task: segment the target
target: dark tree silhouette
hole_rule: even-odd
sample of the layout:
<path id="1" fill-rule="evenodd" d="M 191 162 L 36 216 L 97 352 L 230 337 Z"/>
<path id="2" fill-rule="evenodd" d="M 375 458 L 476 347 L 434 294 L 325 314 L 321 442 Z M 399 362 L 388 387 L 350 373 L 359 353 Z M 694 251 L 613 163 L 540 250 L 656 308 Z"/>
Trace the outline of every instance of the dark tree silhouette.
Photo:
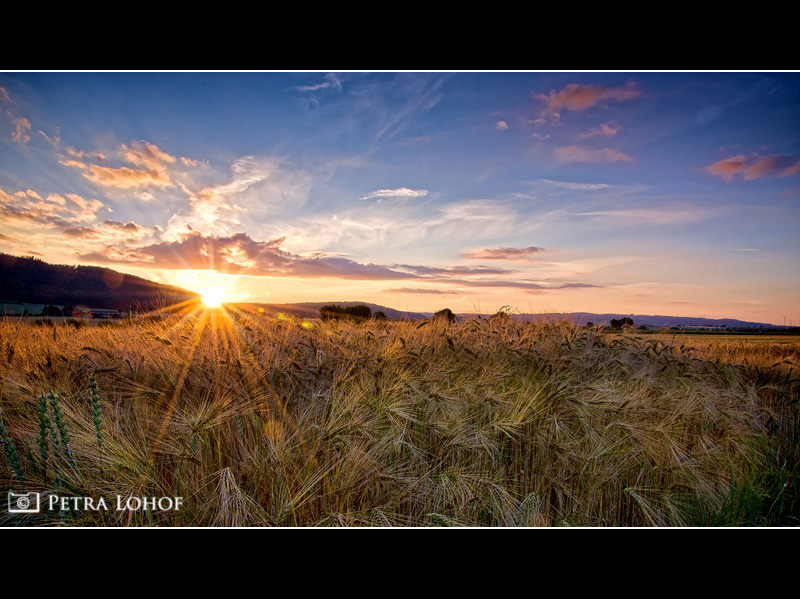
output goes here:
<path id="1" fill-rule="evenodd" d="M 613 329 L 620 329 L 626 326 L 634 326 L 634 321 L 629 317 L 624 317 L 621 319 L 611 319 L 610 324 Z"/>
<path id="2" fill-rule="evenodd" d="M 369 319 L 372 315 L 371 308 L 365 305 L 360 305 L 345 307 L 331 304 L 320 307 L 320 318 L 323 320 L 331 320 L 335 319 L 361 321 Z"/>
<path id="3" fill-rule="evenodd" d="M 446 308 L 436 312 L 434 315 L 434 321 L 439 321 L 449 323 L 455 322 L 457 319 L 456 315 L 448 308 Z"/>
<path id="4" fill-rule="evenodd" d="M 0 253 L 0 299 L 25 303 L 42 304 L 46 306 L 67 306 L 86 305 L 96 308 L 116 309 L 121 311 L 159 308 L 199 298 L 198 294 L 173 286 L 159 284 L 142 278 L 95 266 L 53 265 L 32 257 L 21 257 Z M 63 314 L 50 314 L 57 317 Z"/>

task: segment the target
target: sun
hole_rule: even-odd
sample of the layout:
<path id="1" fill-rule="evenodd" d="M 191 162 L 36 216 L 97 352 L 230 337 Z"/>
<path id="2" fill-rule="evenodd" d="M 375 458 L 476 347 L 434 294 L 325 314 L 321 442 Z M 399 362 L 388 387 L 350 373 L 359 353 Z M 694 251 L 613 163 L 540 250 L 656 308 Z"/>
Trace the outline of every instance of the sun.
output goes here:
<path id="1" fill-rule="evenodd" d="M 202 290 L 201 295 L 202 301 L 205 306 L 211 308 L 215 308 L 220 306 L 224 300 L 224 291 L 219 287 L 207 287 Z"/>

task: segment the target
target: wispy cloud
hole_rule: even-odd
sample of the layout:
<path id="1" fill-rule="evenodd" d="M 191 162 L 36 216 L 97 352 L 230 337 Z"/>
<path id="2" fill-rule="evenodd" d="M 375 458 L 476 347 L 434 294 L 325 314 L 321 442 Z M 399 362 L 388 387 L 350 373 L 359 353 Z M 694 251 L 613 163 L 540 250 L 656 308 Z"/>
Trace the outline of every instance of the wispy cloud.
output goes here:
<path id="1" fill-rule="evenodd" d="M 458 276 L 495 274 L 503 274 L 513 272 L 505 269 L 492 268 L 481 266 L 475 267 L 465 266 L 436 267 L 416 265 L 394 265 L 393 268 L 412 273 L 417 276 L 426 277 Z"/>
<path id="2" fill-rule="evenodd" d="M 419 294 L 442 295 L 461 295 L 463 291 L 451 289 L 414 288 L 403 287 L 401 288 L 391 288 L 383 289 L 380 293 L 393 294 L 397 293 L 400 294 Z"/>
<path id="3" fill-rule="evenodd" d="M 700 222 L 719 217 L 727 212 L 727 208 L 710 207 L 687 205 L 677 205 L 667 208 L 616 208 L 578 212 L 574 216 L 591 218 L 614 226 L 619 225 L 629 226 L 634 225 L 661 225 L 665 226 L 686 224 Z"/>
<path id="4" fill-rule="evenodd" d="M 532 246 L 521 248 L 482 248 L 463 254 L 463 258 L 472 259 L 503 260 L 528 260 L 545 251 L 544 248 Z"/>
<path id="5" fill-rule="evenodd" d="M 328 90 L 331 90 L 340 92 L 342 88 L 342 80 L 336 73 L 327 73 L 324 77 L 324 81 L 312 84 L 294 86 L 294 90 L 301 92 L 316 92 Z"/>
<path id="6" fill-rule="evenodd" d="M 582 138 L 586 138 L 598 136 L 614 136 L 620 131 L 621 127 L 614 123 L 604 123 L 599 126 L 595 128 L 593 128 L 581 135 Z"/>
<path id="7" fill-rule="evenodd" d="M 23 144 L 27 144 L 30 140 L 31 121 L 27 118 L 17 114 L 15 109 L 14 102 L 8 92 L 4 87 L 0 87 L 0 105 L 7 105 L 6 114 L 12 125 L 13 129 L 10 139 L 16 143 Z"/>
<path id="8" fill-rule="evenodd" d="M 362 200 L 377 198 L 419 198 L 427 196 L 430 191 L 422 189 L 417 190 L 404 187 L 393 189 L 379 189 L 371 192 L 361 197 Z"/>
<path id="9" fill-rule="evenodd" d="M 632 161 L 631 157 L 617 150 L 609 148 L 595 149 L 590 149 L 573 145 L 556 149 L 555 153 L 558 159 L 565 162 L 609 163 L 621 161 Z"/>
<path id="10" fill-rule="evenodd" d="M 189 193 L 189 200 L 175 212 L 168 221 L 166 235 L 169 239 L 177 239 L 189 230 L 198 231 L 209 235 L 226 236 L 241 231 L 246 220 L 249 232 L 265 223 L 274 223 L 284 216 L 295 220 L 308 198 L 314 182 L 313 174 L 298 168 L 292 168 L 285 158 L 247 155 L 236 160 L 231 167 L 231 178 L 226 182 Z"/>

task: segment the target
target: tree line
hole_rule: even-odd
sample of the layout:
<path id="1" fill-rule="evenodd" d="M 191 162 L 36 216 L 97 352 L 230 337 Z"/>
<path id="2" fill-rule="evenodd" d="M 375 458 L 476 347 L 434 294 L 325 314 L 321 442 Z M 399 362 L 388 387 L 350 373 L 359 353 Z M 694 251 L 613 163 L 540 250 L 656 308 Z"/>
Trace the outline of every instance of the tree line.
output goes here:
<path id="1" fill-rule="evenodd" d="M 336 319 L 343 320 L 364 321 L 374 318 L 376 320 L 386 320 L 388 316 L 382 311 L 378 311 L 373 314 L 371 308 L 365 304 L 346 307 L 331 304 L 320 307 L 320 318 L 323 320 L 332 320 Z"/>

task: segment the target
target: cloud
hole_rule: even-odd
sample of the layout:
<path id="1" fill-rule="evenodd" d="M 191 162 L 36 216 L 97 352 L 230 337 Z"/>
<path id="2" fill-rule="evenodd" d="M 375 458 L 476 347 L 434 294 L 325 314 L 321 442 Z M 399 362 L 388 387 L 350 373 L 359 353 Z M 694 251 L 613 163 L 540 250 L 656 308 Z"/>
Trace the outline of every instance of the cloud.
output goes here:
<path id="1" fill-rule="evenodd" d="M 504 131 L 508 130 L 509 126 L 508 126 L 507 122 L 501 120 L 496 123 L 495 128 L 495 129 Z"/>
<path id="2" fill-rule="evenodd" d="M 114 168 L 91 164 L 84 164 L 73 161 L 64 161 L 65 165 L 78 167 L 84 169 L 84 177 L 88 180 L 99 185 L 113 187 L 121 189 L 129 189 L 152 185 L 162 188 L 170 187 L 172 183 L 168 175 L 162 170 L 134 169 L 127 167 Z"/>
<path id="3" fill-rule="evenodd" d="M 150 233 L 150 230 L 133 222 L 122 223 L 118 221 L 107 220 L 102 223 L 103 226 L 118 232 L 123 233 L 133 238 L 138 238 Z"/>
<path id="4" fill-rule="evenodd" d="M 565 189 L 569 191 L 591 191 L 608 189 L 612 187 L 610 184 L 602 183 L 586 183 L 578 182 L 560 181 L 545 179 L 538 179 L 536 182 L 544 185 L 546 189 L 554 188 L 559 189 Z"/>
<path id="5" fill-rule="evenodd" d="M 19 116 L 10 110 L 5 111 L 14 128 L 11 137 L 12 141 L 22 144 L 26 144 L 30 141 L 30 137 L 29 133 L 31 129 L 31 123 L 29 119 Z M 8 92 L 4 87 L 0 87 L 0 103 L 14 106 L 14 102 Z"/>
<path id="6" fill-rule="evenodd" d="M 521 248 L 481 248 L 464 254 L 464 257 L 468 259 L 508 260 L 525 260 L 529 259 L 535 255 L 545 251 L 544 248 L 532 246 Z"/>
<path id="7" fill-rule="evenodd" d="M 294 259 L 284 272 L 285 276 L 316 278 L 317 277 L 330 278 L 338 278 L 359 280 L 409 279 L 415 276 L 404 272 L 393 270 L 385 266 L 370 263 L 365 265 L 348 259 L 327 257 L 306 259 L 298 257 Z"/>
<path id="8" fill-rule="evenodd" d="M 8 116 L 14 126 L 14 131 L 11 136 L 11 139 L 15 142 L 25 144 L 30 141 L 29 131 L 31 130 L 31 123 L 29 119 L 16 116 L 8 112 Z"/>
<path id="9" fill-rule="evenodd" d="M 800 174 L 800 158 L 791 156 L 771 155 L 763 156 L 755 154 L 751 156 L 737 155 L 721 160 L 703 169 L 707 173 L 721 178 L 727 182 L 732 182 L 734 178 L 739 177 L 744 180 L 753 180 L 771 176 L 785 177 Z"/>
<path id="10" fill-rule="evenodd" d="M 175 162 L 175 158 L 163 152 L 152 144 L 144 142 L 134 142 L 131 148 L 122 143 L 119 153 L 126 162 L 140 168 L 132 168 L 128 166 L 113 167 L 89 162 L 89 160 L 104 161 L 106 157 L 99 153 L 88 154 L 71 148 L 67 152 L 72 159 L 61 159 L 61 164 L 81 170 L 86 179 L 98 185 L 120 189 L 126 189 L 155 186 L 163 189 L 174 185 L 168 171 L 167 166 Z"/>
<path id="11" fill-rule="evenodd" d="M 387 198 L 391 197 L 398 198 L 418 198 L 427 196 L 430 192 L 427 190 L 417 190 L 401 187 L 402 188 L 390 189 L 381 189 L 373 191 L 361 197 L 362 200 L 377 198 Z"/>
<path id="12" fill-rule="evenodd" d="M 312 279 L 333 278 L 352 280 L 409 280 L 451 286 L 475 288 L 512 288 L 538 292 L 568 288 L 591 286 L 583 283 L 571 283 L 552 285 L 526 280 L 502 279 L 496 275 L 512 275 L 513 271 L 483 267 L 455 266 L 445 268 L 416 265 L 385 265 L 359 262 L 342 257 L 322 254 L 303 256 L 290 253 L 282 248 L 286 239 L 282 237 L 266 241 L 255 241 L 246 232 L 228 236 L 211 236 L 192 230 L 176 240 L 159 242 L 137 247 L 133 245 L 115 243 L 102 250 L 80 255 L 81 260 L 99 263 L 109 263 L 152 268 L 201 270 L 213 270 L 221 273 L 254 276 L 289 277 Z M 64 233 L 78 239 L 96 239 L 99 229 L 71 227 Z M 132 223 L 125 226 L 135 233 L 138 226 Z M 111 226 L 112 221 L 106 221 L 105 226 Z"/>
<path id="13" fill-rule="evenodd" d="M 84 239 L 94 239 L 98 238 L 98 234 L 93 228 L 83 227 L 65 227 L 62 231 L 63 234 L 69 237 Z"/>
<path id="14" fill-rule="evenodd" d="M 0 221 L 11 224 L 33 223 L 50 227 L 62 227 L 95 221 L 98 212 L 105 208 L 104 204 L 97 200 L 84 198 L 76 194 L 51 194 L 43 198 L 33 190 L 21 191 L 9 194 L 0 189 Z"/>
<path id="15" fill-rule="evenodd" d="M 175 177 L 178 173 L 173 168 L 178 165 L 181 167 L 196 166 L 198 162 L 183 158 L 179 159 L 161 150 L 154 144 L 143 141 L 134 141 L 129 146 L 122 143 L 115 152 L 124 164 L 117 166 L 108 165 L 108 156 L 100 152 L 87 152 L 73 148 L 66 149 L 67 156 L 59 162 L 68 167 L 79 169 L 87 180 L 103 187 L 125 190 L 153 187 L 161 189 L 180 186 Z"/>
<path id="16" fill-rule="evenodd" d="M 560 91 L 552 90 L 548 95 L 539 94 L 535 97 L 544 104 L 541 114 L 541 118 L 559 119 L 562 110 L 583 111 L 600 104 L 611 102 L 626 102 L 640 97 L 641 93 L 634 83 L 630 82 L 624 86 L 612 87 L 606 87 L 599 85 L 568 84 Z"/>
<path id="17" fill-rule="evenodd" d="M 313 174 L 302 169 L 293 168 L 286 159 L 279 157 L 268 157 L 247 155 L 237 159 L 231 167 L 231 177 L 228 182 L 204 188 L 199 191 L 189 193 L 189 203 L 170 217 L 167 226 L 167 238 L 178 239 L 189 230 L 198 231 L 208 235 L 227 236 L 242 230 L 242 223 L 246 221 L 249 226 L 272 226 L 277 228 L 277 223 L 284 217 L 295 219 L 307 200 L 315 180 Z M 261 235 L 268 238 L 274 234 Z"/>
<path id="18" fill-rule="evenodd" d="M 627 155 L 614 149 L 608 148 L 592 150 L 576 146 L 567 146 L 556 150 L 556 156 L 561 160 L 567 162 L 607 163 L 622 161 L 631 161 L 632 159 Z"/>
<path id="19" fill-rule="evenodd" d="M 191 231 L 172 241 L 163 241 L 141 247 L 120 246 L 115 244 L 100 252 L 95 252 L 81 256 L 83 260 L 173 269 L 213 270 L 226 274 L 244 274 L 253 276 L 314 277 L 376 280 L 413 278 L 413 275 L 374 264 L 362 264 L 345 258 L 326 256 L 305 257 L 292 254 L 281 248 L 286 238 L 281 237 L 268 241 L 255 241 L 246 233 L 224 236 L 205 235 L 197 231 Z"/>
<path id="20" fill-rule="evenodd" d="M 586 211 L 573 214 L 580 217 L 590 217 L 597 221 L 603 222 L 614 225 L 637 226 L 645 225 L 652 226 L 660 225 L 664 226 L 689 224 L 717 218 L 724 214 L 725 208 L 697 206 L 689 204 L 685 205 L 675 205 L 668 208 L 626 208 Z"/>
<path id="21" fill-rule="evenodd" d="M 401 288 L 390 288 L 382 290 L 381 293 L 391 294 L 398 293 L 421 294 L 431 294 L 440 295 L 444 294 L 449 295 L 460 295 L 464 292 L 458 290 L 442 289 L 416 288 L 403 287 Z"/>
<path id="22" fill-rule="evenodd" d="M 146 142 L 133 142 L 130 149 L 124 143 L 122 146 L 122 155 L 129 163 L 141 166 L 153 170 L 158 170 L 165 164 L 175 164 L 176 158 L 162 151 L 152 143 Z"/>
<path id="23" fill-rule="evenodd" d="M 513 272 L 508 270 L 481 266 L 477 267 L 463 266 L 439 267 L 435 267 L 415 265 L 396 265 L 392 267 L 405 271 L 413 273 L 418 276 L 423 277 L 462 276 L 474 275 L 497 274 L 503 274 Z"/>
<path id="24" fill-rule="evenodd" d="M 333 73 L 327 73 L 323 82 L 307 85 L 294 86 L 294 90 L 302 92 L 313 92 L 327 90 L 334 90 L 341 93 L 342 87 L 342 81 L 340 77 Z"/>
<path id="25" fill-rule="evenodd" d="M 581 136 L 583 138 L 606 135 L 612 136 L 617 134 L 621 128 L 619 125 L 612 123 L 604 123 L 599 126 L 588 131 Z"/>

